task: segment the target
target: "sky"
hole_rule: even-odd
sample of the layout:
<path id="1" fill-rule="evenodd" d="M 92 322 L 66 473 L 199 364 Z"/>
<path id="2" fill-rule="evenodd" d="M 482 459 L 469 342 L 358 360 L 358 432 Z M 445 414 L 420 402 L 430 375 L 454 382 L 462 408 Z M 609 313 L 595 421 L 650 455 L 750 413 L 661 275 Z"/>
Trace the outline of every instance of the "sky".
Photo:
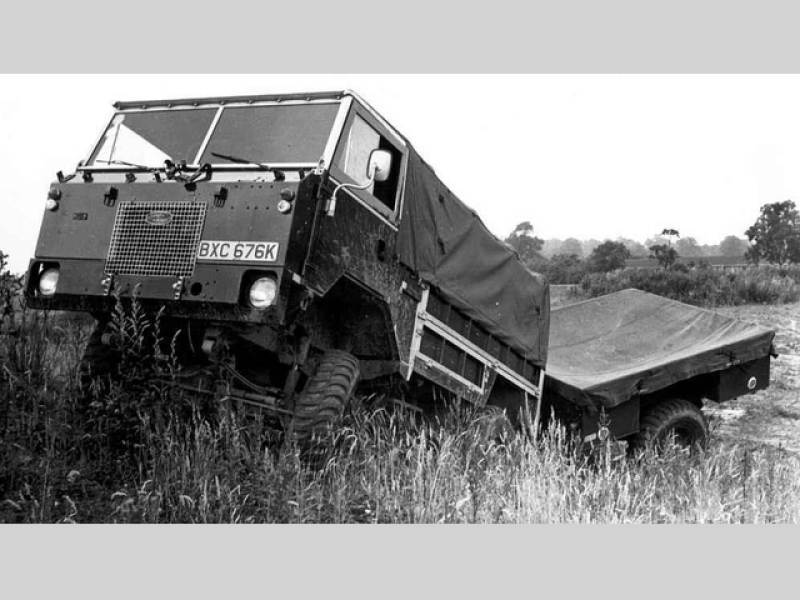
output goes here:
<path id="1" fill-rule="evenodd" d="M 619 75 L 456 75 L 202 75 L 110 75 L 0 76 L 0 249 L 10 256 L 11 270 L 21 272 L 33 255 L 48 188 L 57 171 L 71 172 L 79 160 L 86 158 L 113 112 L 113 101 L 344 89 L 355 89 L 405 136 L 454 193 L 475 210 L 494 233 L 503 238 L 521 221 L 531 221 L 535 235 L 544 238 L 614 239 L 621 236 L 642 241 L 668 227 L 712 245 L 731 233 L 742 237 L 764 203 L 800 199 L 800 76 Z"/>

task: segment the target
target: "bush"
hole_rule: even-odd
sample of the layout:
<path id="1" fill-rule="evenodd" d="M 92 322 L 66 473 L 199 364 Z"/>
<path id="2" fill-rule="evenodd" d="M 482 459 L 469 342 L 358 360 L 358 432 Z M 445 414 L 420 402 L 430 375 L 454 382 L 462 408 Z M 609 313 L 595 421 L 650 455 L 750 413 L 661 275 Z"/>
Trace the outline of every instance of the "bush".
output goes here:
<path id="1" fill-rule="evenodd" d="M 734 305 L 749 303 L 774 304 L 800 301 L 800 268 L 764 266 L 735 270 L 717 270 L 701 264 L 693 267 L 683 266 L 679 269 L 629 268 L 605 274 L 588 274 L 581 280 L 579 293 L 589 298 L 629 288 L 634 288 L 699 306 Z"/>
<path id="2" fill-rule="evenodd" d="M 587 267 L 586 262 L 580 259 L 577 255 L 571 254 L 557 254 L 548 260 L 544 259 L 529 267 L 535 271 L 544 275 L 550 284 L 575 284 L 579 283 L 587 272 Z"/>
<path id="3" fill-rule="evenodd" d="M 667 244 L 658 244 L 649 247 L 651 252 L 650 257 L 656 259 L 659 265 L 666 269 L 668 269 L 675 264 L 679 256 L 676 249 Z"/>
<path id="4" fill-rule="evenodd" d="M 609 272 L 625 267 L 625 262 L 631 255 L 629 250 L 623 243 L 607 240 L 592 251 L 588 261 L 591 272 Z"/>

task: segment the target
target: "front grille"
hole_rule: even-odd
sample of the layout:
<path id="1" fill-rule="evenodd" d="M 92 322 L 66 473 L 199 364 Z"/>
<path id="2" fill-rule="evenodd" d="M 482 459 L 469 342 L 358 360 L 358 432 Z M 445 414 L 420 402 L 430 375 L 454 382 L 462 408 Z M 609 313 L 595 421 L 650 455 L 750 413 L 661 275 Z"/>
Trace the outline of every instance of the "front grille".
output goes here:
<path id="1" fill-rule="evenodd" d="M 107 274 L 124 275 L 190 277 L 194 271 L 196 252 L 204 224 L 207 204 L 195 202 L 148 202 L 122 201 L 117 211 L 105 268 Z"/>

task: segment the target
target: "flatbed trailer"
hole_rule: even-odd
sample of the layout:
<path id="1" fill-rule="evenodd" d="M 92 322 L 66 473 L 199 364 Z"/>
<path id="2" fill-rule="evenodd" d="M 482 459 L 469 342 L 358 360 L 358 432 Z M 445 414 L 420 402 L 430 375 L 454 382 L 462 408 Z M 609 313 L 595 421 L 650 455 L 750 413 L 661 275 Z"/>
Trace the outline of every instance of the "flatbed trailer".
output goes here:
<path id="1" fill-rule="evenodd" d="M 546 376 L 544 412 L 552 411 L 572 424 L 587 441 L 608 435 L 614 438 L 640 440 L 646 433 L 647 414 L 657 409 L 663 411 L 664 403 L 692 404 L 698 410 L 705 399 L 721 402 L 766 388 L 769 384 L 770 356 L 776 356 L 773 345 L 775 331 L 693 306 L 635 289 L 628 289 L 607 295 L 555 308 L 551 312 L 551 325 Z"/>

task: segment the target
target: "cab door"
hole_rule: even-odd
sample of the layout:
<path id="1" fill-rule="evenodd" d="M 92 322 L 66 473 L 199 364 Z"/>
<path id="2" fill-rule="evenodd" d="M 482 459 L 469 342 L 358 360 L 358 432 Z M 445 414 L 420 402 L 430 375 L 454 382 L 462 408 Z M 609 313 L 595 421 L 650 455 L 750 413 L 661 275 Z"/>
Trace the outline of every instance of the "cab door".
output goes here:
<path id="1" fill-rule="evenodd" d="M 387 294 L 392 283 L 389 271 L 396 267 L 394 263 L 397 228 L 401 207 L 407 160 L 407 148 L 403 140 L 369 110 L 358 102 L 353 101 L 334 152 L 329 171 L 331 180 L 329 193 L 339 183 L 362 185 L 368 183 L 367 169 L 370 153 L 377 148 L 388 151 L 392 158 L 389 176 L 385 181 L 373 183 L 363 190 L 342 188 L 338 193 L 334 215 L 329 215 L 320 207 L 310 250 L 302 275 L 308 285 L 323 295 L 346 273 L 353 279 L 382 295 Z"/>

